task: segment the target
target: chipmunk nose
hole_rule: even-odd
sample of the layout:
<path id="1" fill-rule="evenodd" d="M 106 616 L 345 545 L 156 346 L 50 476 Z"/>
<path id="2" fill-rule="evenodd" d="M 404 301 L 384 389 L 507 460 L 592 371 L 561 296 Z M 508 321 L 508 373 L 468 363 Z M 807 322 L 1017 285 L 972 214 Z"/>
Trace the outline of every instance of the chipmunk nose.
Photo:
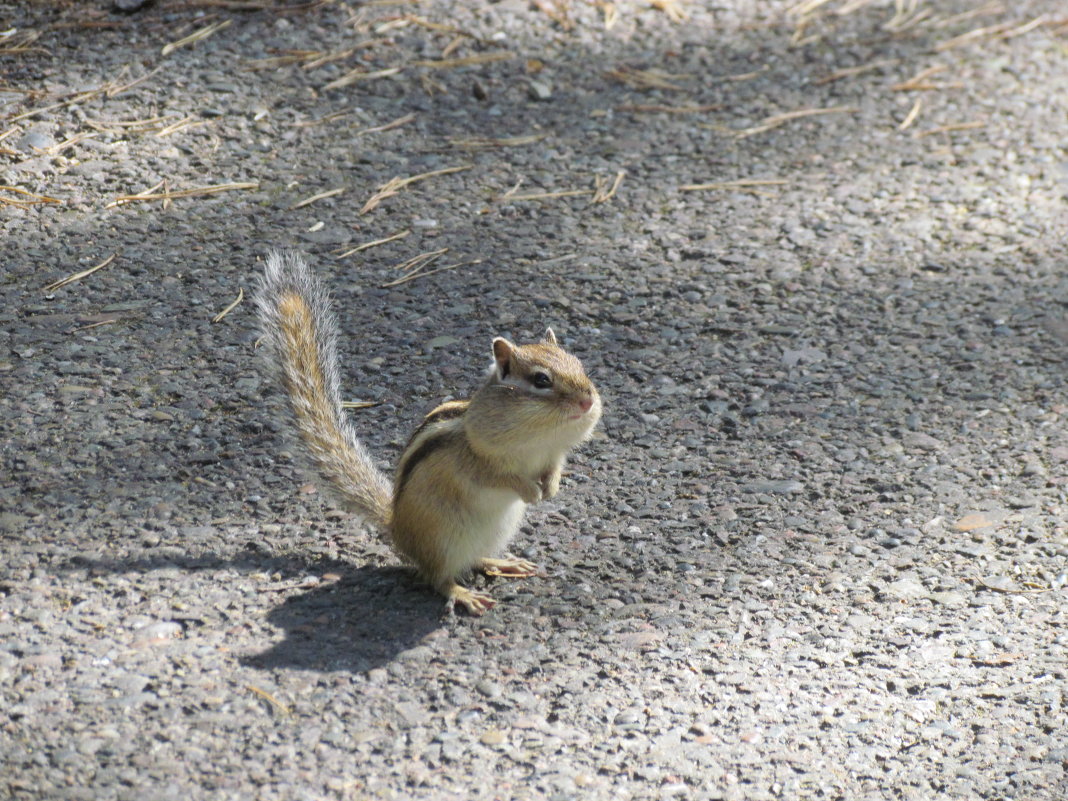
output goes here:
<path id="1" fill-rule="evenodd" d="M 578 404 L 583 413 L 588 412 L 593 405 L 593 401 L 591 396 L 587 396 L 579 400 Z"/>

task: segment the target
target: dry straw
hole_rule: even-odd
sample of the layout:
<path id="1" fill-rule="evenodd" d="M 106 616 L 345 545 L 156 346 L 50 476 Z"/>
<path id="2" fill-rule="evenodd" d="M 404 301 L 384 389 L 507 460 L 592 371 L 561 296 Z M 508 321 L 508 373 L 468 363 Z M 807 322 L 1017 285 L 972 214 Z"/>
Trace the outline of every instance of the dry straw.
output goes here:
<path id="1" fill-rule="evenodd" d="M 401 239 L 406 237 L 411 233 L 410 229 L 405 229 L 390 236 L 364 243 L 340 253 L 335 258 L 342 259 L 367 249 Z"/>
<path id="2" fill-rule="evenodd" d="M 850 106 L 838 106 L 825 108 L 803 109 L 769 116 L 756 125 L 736 132 L 734 138 L 741 139 L 772 130 L 794 120 L 816 116 L 844 113 L 856 113 L 858 108 Z"/>
<path id="3" fill-rule="evenodd" d="M 47 285 L 42 290 L 46 292 L 51 292 L 83 279 L 91 275 L 114 261 L 119 253 L 115 253 L 110 256 L 95 266 L 71 275 Z"/>
<path id="4" fill-rule="evenodd" d="M 359 212 L 361 216 L 375 209 L 382 200 L 395 195 L 402 189 L 413 183 L 433 177 L 471 169 L 473 165 L 462 165 L 429 172 L 405 178 L 395 177 L 378 187 L 376 193 L 369 198 Z"/>
<path id="5" fill-rule="evenodd" d="M 239 292 L 237 298 L 219 313 L 212 318 L 212 323 L 219 323 L 235 308 L 241 303 L 244 297 L 243 288 L 239 288 Z"/>
<path id="6" fill-rule="evenodd" d="M 228 19 L 221 22 L 212 24 L 200 29 L 189 35 L 166 45 L 161 50 L 161 55 L 165 56 L 185 46 L 207 38 L 220 31 L 228 27 L 232 24 L 232 19 Z"/>
<path id="7" fill-rule="evenodd" d="M 109 208 L 139 201 L 169 200 L 173 199 L 215 194 L 228 191 L 255 189 L 259 188 L 259 183 L 230 183 L 170 192 L 154 193 L 152 189 L 145 193 L 120 196 L 106 205 L 105 208 Z"/>

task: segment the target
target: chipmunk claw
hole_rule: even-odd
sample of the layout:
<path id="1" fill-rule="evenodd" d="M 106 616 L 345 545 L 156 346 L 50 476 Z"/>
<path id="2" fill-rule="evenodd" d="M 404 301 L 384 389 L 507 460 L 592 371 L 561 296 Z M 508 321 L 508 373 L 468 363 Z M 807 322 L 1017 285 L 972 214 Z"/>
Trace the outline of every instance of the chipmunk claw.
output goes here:
<path id="1" fill-rule="evenodd" d="M 538 566 L 526 560 L 510 558 L 505 559 L 485 558 L 478 563 L 477 569 L 489 576 L 507 577 L 512 578 L 533 576 L 538 574 Z"/>
<path id="2" fill-rule="evenodd" d="M 453 613 L 457 604 L 461 605 L 468 613 L 474 616 L 481 616 L 494 607 L 497 602 L 489 595 L 462 587 L 454 584 L 447 592 L 447 609 Z"/>

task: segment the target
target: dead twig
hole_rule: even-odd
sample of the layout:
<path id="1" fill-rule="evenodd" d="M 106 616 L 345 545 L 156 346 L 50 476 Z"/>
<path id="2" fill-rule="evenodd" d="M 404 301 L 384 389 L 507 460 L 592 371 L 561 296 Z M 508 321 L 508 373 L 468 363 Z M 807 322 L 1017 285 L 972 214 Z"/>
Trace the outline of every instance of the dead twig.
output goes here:
<path id="1" fill-rule="evenodd" d="M 356 109 L 346 109 L 326 115 L 322 117 L 309 120 L 302 120 L 292 123 L 293 127 L 309 127 L 318 125 L 337 120 L 354 113 Z"/>
<path id="2" fill-rule="evenodd" d="M 467 139 L 449 139 L 448 144 L 454 147 L 472 150 L 522 146 L 535 143 L 546 138 L 549 134 L 536 134 L 523 136 L 498 138 L 478 137 Z"/>
<path id="3" fill-rule="evenodd" d="M 154 193 L 148 193 L 120 196 L 104 207 L 109 208 L 139 201 L 167 200 L 205 195 L 216 194 L 220 192 L 253 189 L 259 189 L 259 183 L 229 183 L 172 192 Z"/>
<path id="4" fill-rule="evenodd" d="M 854 67 L 841 69 L 834 72 L 815 82 L 815 85 L 823 85 L 849 77 L 851 77 L 886 67 L 893 66 L 900 63 L 900 59 L 885 59 Z"/>
<path id="5" fill-rule="evenodd" d="M 607 178 L 596 178 L 594 193 L 591 202 L 595 204 L 605 203 L 614 197 L 618 189 L 626 175 L 626 171 L 620 170 L 616 174 L 610 185 Z"/>
<path id="6" fill-rule="evenodd" d="M 448 69 L 490 63 L 512 59 L 516 57 L 514 53 L 506 51 L 484 53 L 458 58 L 446 58 L 434 60 L 423 60 L 412 62 L 411 66 L 423 67 L 433 69 Z"/>
<path id="7" fill-rule="evenodd" d="M 201 40 L 205 39 L 222 30 L 232 25 L 232 19 L 228 19 L 221 22 L 212 24 L 198 30 L 187 36 L 166 45 L 161 49 L 161 55 L 166 56 L 178 49 Z"/>
<path id="8" fill-rule="evenodd" d="M 393 67 L 372 71 L 365 71 L 359 68 L 355 69 L 335 80 L 325 85 L 322 90 L 330 90 L 345 87 L 362 80 L 371 80 L 391 76 L 400 73 L 403 67 Z"/>
<path id="9" fill-rule="evenodd" d="M 361 136 L 366 134 L 383 132 L 397 128 L 415 120 L 417 116 L 415 113 L 410 113 L 385 124 L 369 127 L 356 132 L 355 136 Z"/>
<path id="10" fill-rule="evenodd" d="M 113 262 L 119 253 L 114 253 L 97 265 L 54 282 L 44 287 L 42 291 L 51 292 L 87 277 Z"/>
<path id="11" fill-rule="evenodd" d="M 911 109 L 898 127 L 898 130 L 903 131 L 909 128 L 918 116 L 922 108 L 922 98 L 917 98 Z"/>
<path id="12" fill-rule="evenodd" d="M 346 191 L 346 187 L 340 187 L 316 194 L 298 202 L 290 206 L 288 210 L 295 210 L 309 205 L 320 200 L 338 195 Z"/>
<path id="13" fill-rule="evenodd" d="M 242 302 L 244 295 L 242 286 L 239 290 L 237 298 L 230 304 L 220 312 L 212 318 L 212 323 L 219 323 L 235 308 Z"/>
<path id="14" fill-rule="evenodd" d="M 566 197 L 570 197 L 594 194 L 595 190 L 589 189 L 584 189 L 580 190 L 567 190 L 552 192 L 533 193 L 524 195 L 511 194 L 507 193 L 502 196 L 501 200 L 518 201 L 539 200 Z"/>
<path id="15" fill-rule="evenodd" d="M 643 70 L 624 66 L 622 66 L 605 72 L 606 76 L 633 88 L 643 90 L 660 89 L 672 91 L 682 91 L 684 87 L 677 85 L 677 81 L 689 79 L 693 76 L 685 74 L 674 74 L 658 69 L 649 69 Z"/>
<path id="16" fill-rule="evenodd" d="M 838 106 L 825 108 L 803 109 L 769 116 L 756 125 L 735 132 L 735 138 L 741 139 L 772 130 L 794 120 L 815 116 L 843 113 L 856 113 L 858 108 L 850 106 Z"/>
<path id="17" fill-rule="evenodd" d="M 932 76 L 948 69 L 948 65 L 936 64 L 921 71 L 908 80 L 893 85 L 890 91 L 931 91 L 962 88 L 963 84 L 959 82 L 939 83 L 926 80 Z"/>
<path id="18" fill-rule="evenodd" d="M 967 130 L 985 127 L 987 123 L 984 119 L 960 123 L 954 123 L 940 126 L 927 130 L 918 132 L 913 135 L 916 139 L 919 139 L 938 134 L 963 130 Z"/>
<path id="19" fill-rule="evenodd" d="M 364 243 L 340 253 L 336 258 L 341 259 L 370 248 L 407 237 L 411 233 L 410 229 L 405 229 L 390 236 Z"/>
<path id="20" fill-rule="evenodd" d="M 274 710 L 283 715 L 289 716 L 290 712 L 289 708 L 275 698 L 272 694 L 253 685 L 250 684 L 245 687 L 259 697 L 267 701 Z"/>
<path id="21" fill-rule="evenodd" d="M 675 106 L 660 104 L 625 104 L 616 107 L 616 111 L 638 113 L 657 113 L 680 114 L 700 113 L 722 109 L 724 104 L 685 105 L 681 106 Z"/>
<path id="22" fill-rule="evenodd" d="M 367 214 L 378 206 L 382 200 L 395 195 L 402 189 L 413 183 L 437 176 L 471 169 L 473 165 L 463 165 L 429 172 L 405 178 L 394 177 L 380 186 L 374 195 L 368 199 L 359 212 L 360 215 Z"/>
<path id="23" fill-rule="evenodd" d="M 679 191 L 699 191 L 744 189 L 753 187 L 786 185 L 789 181 L 780 179 L 740 179 L 728 181 L 697 184 L 680 185 Z"/>
<path id="24" fill-rule="evenodd" d="M 31 200 L 17 200 L 0 196 L 0 204 L 9 205 L 25 208 L 44 203 L 54 203 L 58 204 L 62 202 L 61 200 L 31 192 L 17 187 L 0 185 L 0 191 L 5 191 L 12 192 L 32 198 Z"/>
<path id="25" fill-rule="evenodd" d="M 125 84 L 111 86 L 104 91 L 107 98 L 113 98 L 133 88 L 150 79 L 163 69 L 162 64 L 144 75 Z"/>
<path id="26" fill-rule="evenodd" d="M 209 124 L 210 120 L 198 120 L 193 117 L 187 117 L 183 119 L 162 128 L 154 134 L 158 137 L 163 137 L 187 128 Z"/>
<path id="27" fill-rule="evenodd" d="M 406 263 L 407 264 L 418 261 L 418 265 L 414 268 L 402 266 L 402 269 L 410 270 L 407 275 L 381 285 L 381 288 L 393 287 L 416 279 L 425 277 L 445 271 L 468 265 L 481 263 L 483 259 L 477 259 L 459 262 L 441 266 L 431 270 L 424 269 L 442 254 L 449 249 L 444 247 L 443 249 L 420 255 Z"/>

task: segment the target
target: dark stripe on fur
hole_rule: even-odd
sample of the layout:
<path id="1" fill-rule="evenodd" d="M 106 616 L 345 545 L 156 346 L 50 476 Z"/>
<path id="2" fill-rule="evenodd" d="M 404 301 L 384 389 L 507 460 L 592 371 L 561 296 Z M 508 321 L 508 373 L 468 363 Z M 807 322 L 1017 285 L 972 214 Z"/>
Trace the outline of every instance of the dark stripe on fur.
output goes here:
<path id="1" fill-rule="evenodd" d="M 409 438 L 408 446 L 429 426 L 433 424 L 458 418 L 463 416 L 467 409 L 470 401 L 464 400 L 451 402 L 438 407 L 430 412 L 412 434 Z"/>
<path id="2" fill-rule="evenodd" d="M 434 452 L 451 444 L 460 433 L 453 431 L 445 431 L 429 435 L 405 461 L 397 478 L 396 483 L 395 497 L 399 496 L 416 466 Z"/>

